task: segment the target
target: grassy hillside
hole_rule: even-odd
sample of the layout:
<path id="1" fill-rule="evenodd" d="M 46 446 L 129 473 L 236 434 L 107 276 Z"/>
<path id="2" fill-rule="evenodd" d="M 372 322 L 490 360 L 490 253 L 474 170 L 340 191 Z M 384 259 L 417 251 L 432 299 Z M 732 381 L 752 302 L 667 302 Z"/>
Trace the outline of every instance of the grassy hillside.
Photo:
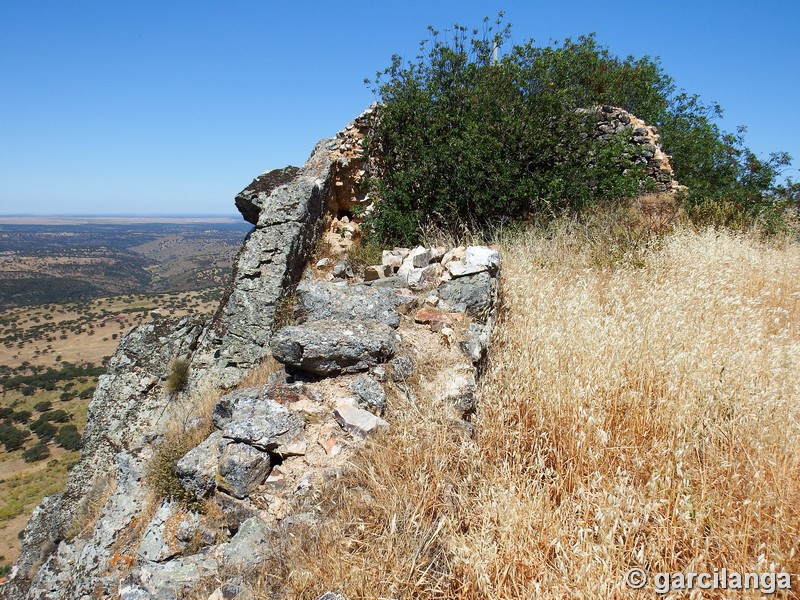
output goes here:
<path id="1" fill-rule="evenodd" d="M 271 562 L 260 586 L 296 597 L 310 597 L 333 588 L 352 598 L 635 598 L 642 593 L 625 587 L 624 573 L 637 566 L 649 572 L 732 570 L 800 572 L 800 404 L 800 279 L 800 244 L 714 230 L 680 229 L 663 237 L 624 243 L 608 228 L 600 230 L 564 223 L 548 232 L 526 232 L 505 243 L 501 317 L 494 337 L 492 357 L 480 387 L 480 404 L 472 439 L 446 422 L 442 408 L 421 395 L 416 403 L 395 395 L 387 419 L 393 424 L 387 434 L 370 442 L 349 476 L 332 486 L 321 501 L 329 516 L 325 526 L 285 542 L 282 573 Z"/>

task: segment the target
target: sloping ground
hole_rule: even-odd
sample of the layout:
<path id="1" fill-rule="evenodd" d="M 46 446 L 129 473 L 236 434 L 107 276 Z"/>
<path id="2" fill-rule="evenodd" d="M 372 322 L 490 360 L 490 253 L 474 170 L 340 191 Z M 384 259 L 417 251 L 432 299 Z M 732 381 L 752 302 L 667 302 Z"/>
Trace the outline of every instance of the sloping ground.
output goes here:
<path id="1" fill-rule="evenodd" d="M 644 590 L 652 594 L 656 572 L 792 572 L 795 595 L 800 564 L 800 372 L 800 245 L 767 244 L 721 231 L 669 234 L 655 250 L 636 250 L 610 268 L 597 267 L 600 242 L 583 231 L 561 231 L 551 236 L 529 233 L 504 247 L 501 316 L 493 342 L 489 368 L 480 382 L 474 441 L 450 434 L 432 400 L 421 393 L 413 407 L 396 397 L 387 409 L 394 426 L 357 458 L 353 473 L 328 489 L 322 504 L 329 517 L 324 526 L 285 544 L 282 569 L 265 569 L 261 588 L 282 597 L 312 598 L 329 589 L 349 598 L 639 598 L 642 592 L 626 587 L 624 576 L 632 568 L 642 568 L 651 578 Z M 741 591 L 702 591 L 703 597 L 740 597 Z"/>

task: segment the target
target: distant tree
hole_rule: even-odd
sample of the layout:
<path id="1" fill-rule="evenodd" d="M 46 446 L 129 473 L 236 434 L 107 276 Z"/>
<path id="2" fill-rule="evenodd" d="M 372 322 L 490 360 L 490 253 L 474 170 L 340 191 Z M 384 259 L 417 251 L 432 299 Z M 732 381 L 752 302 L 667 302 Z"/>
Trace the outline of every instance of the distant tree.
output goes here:
<path id="1" fill-rule="evenodd" d="M 46 420 L 38 419 L 28 427 L 42 440 L 48 441 L 54 437 L 57 432 L 57 428 Z"/>
<path id="2" fill-rule="evenodd" d="M 11 418 L 16 422 L 22 424 L 27 424 L 30 419 L 32 415 L 32 411 L 23 410 L 12 413 Z"/>
<path id="3" fill-rule="evenodd" d="M 0 441 L 5 447 L 6 451 L 10 452 L 19 449 L 30 435 L 30 434 L 7 423 L 0 424 Z"/>
<path id="4" fill-rule="evenodd" d="M 46 441 L 42 440 L 40 442 L 23 452 L 22 456 L 25 462 L 36 462 L 48 458 L 50 454 Z"/>
<path id="5" fill-rule="evenodd" d="M 39 419 L 48 421 L 49 422 L 55 422 L 62 423 L 67 421 L 70 419 L 70 415 L 62 409 L 48 411 L 40 415 Z"/>
<path id="6" fill-rule="evenodd" d="M 38 412 L 46 412 L 52 408 L 52 401 L 40 401 L 34 405 L 34 409 Z"/>
<path id="7" fill-rule="evenodd" d="M 78 432 L 76 426 L 72 424 L 68 424 L 61 427 L 54 439 L 57 445 L 68 450 L 78 450 L 81 446 L 81 436 Z"/>

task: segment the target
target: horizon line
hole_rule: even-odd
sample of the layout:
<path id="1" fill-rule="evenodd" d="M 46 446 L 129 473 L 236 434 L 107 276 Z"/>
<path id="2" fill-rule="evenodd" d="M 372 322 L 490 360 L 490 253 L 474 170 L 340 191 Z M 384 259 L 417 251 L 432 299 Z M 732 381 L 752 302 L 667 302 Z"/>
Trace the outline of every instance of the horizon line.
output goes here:
<path id="1" fill-rule="evenodd" d="M 173 218 L 184 217 L 227 217 L 240 218 L 241 214 L 237 212 L 226 213 L 220 212 L 198 212 L 194 213 L 184 212 L 167 213 L 151 212 L 143 212 L 139 213 L 131 212 L 109 213 L 98 213 L 83 212 L 79 213 L 0 213 L 0 218 L 5 217 L 9 218 L 18 217 L 36 217 L 40 218 L 47 217 L 70 218 L 80 217 L 84 218 L 93 217 L 169 217 Z"/>

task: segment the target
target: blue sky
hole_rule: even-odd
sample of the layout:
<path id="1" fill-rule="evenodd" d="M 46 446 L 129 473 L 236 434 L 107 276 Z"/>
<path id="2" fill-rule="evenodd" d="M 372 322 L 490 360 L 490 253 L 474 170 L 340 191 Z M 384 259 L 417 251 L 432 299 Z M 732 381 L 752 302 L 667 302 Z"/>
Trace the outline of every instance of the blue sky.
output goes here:
<path id="1" fill-rule="evenodd" d="M 800 80 L 797 76 L 800 53 L 800 3 L 795 1 L 561 2 L 481 2 L 457 1 L 316 2 L 123 0 L 0 0 L 0 214 L 151 213 L 234 213 L 233 196 L 263 170 L 303 163 L 318 139 L 332 135 L 374 99 L 362 80 L 388 65 L 393 52 L 413 58 L 429 24 L 441 30 L 455 22 L 472 26 L 504 9 L 516 43 L 532 38 L 541 43 L 592 32 L 617 55 L 660 56 L 665 71 L 682 87 L 725 108 L 724 128 L 748 125 L 747 142 L 759 156 L 775 150 L 789 151 L 800 167 Z M 786 174 L 800 178 L 796 169 Z"/>

